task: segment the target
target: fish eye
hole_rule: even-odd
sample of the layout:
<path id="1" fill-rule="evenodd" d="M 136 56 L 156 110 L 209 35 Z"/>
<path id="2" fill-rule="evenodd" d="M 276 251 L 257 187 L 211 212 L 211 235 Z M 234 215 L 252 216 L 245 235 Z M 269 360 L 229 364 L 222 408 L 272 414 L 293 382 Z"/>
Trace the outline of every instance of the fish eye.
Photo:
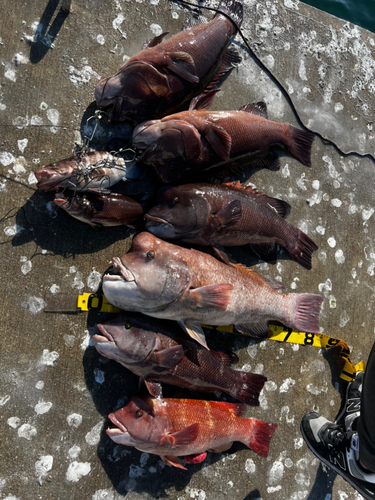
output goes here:
<path id="1" fill-rule="evenodd" d="M 56 167 L 56 164 L 52 163 L 54 164 L 51 164 L 52 169 L 53 168 Z"/>
<path id="2" fill-rule="evenodd" d="M 173 204 L 177 204 L 178 202 L 178 197 L 174 197 L 173 199 L 172 197 L 171 203 Z"/>
<path id="3" fill-rule="evenodd" d="M 143 413 L 143 411 L 139 409 L 135 412 L 135 417 L 138 418 L 142 417 Z"/>
<path id="4" fill-rule="evenodd" d="M 173 160 L 169 162 L 169 169 L 173 170 L 177 165 L 177 161 Z"/>
<path id="5" fill-rule="evenodd" d="M 126 330 L 132 329 L 131 328 L 132 326 L 130 322 L 126 322 L 125 325 L 124 324 Z"/>
<path id="6" fill-rule="evenodd" d="M 155 258 L 155 251 L 153 250 L 151 250 L 147 252 L 147 258 L 151 260 Z"/>

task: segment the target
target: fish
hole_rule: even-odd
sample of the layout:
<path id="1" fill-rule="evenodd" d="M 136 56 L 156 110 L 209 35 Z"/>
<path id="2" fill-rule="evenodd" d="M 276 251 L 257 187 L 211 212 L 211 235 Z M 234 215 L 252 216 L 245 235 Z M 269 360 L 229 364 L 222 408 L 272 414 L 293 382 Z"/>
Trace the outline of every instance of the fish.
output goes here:
<path id="1" fill-rule="evenodd" d="M 263 457 L 268 457 L 270 441 L 277 427 L 276 424 L 267 423 L 253 418 L 241 418 L 246 409 L 246 405 L 225 402 L 203 401 L 187 399 L 172 399 L 166 398 L 162 402 L 155 398 L 149 397 L 132 397 L 126 406 L 112 413 L 108 416 L 114 427 L 107 428 L 106 433 L 115 443 L 134 447 L 138 450 L 159 456 L 165 464 L 186 470 L 178 457 L 183 456 L 199 455 L 208 451 L 218 453 L 228 450 L 232 445 L 234 441 L 239 441 Z"/>
<path id="2" fill-rule="evenodd" d="M 112 122 L 127 121 L 134 125 L 152 118 L 158 118 L 175 112 L 181 109 L 187 109 L 192 98 L 205 90 L 213 88 L 224 74 L 228 73 L 241 59 L 235 50 L 227 48 L 241 24 L 243 17 L 243 4 L 235 0 L 223 0 L 218 8 L 226 15 L 218 13 L 210 22 L 202 22 L 203 16 L 192 15 L 184 30 L 168 39 L 163 41 L 167 31 L 145 43 L 146 47 L 128 60 L 115 75 L 103 79 L 96 85 L 95 94 L 97 106 L 103 108 L 111 107 L 110 118 Z"/>
<path id="3" fill-rule="evenodd" d="M 144 205 L 139 203 L 131 198 L 117 193 L 101 194 L 103 193 L 93 193 L 80 195 L 76 194 L 70 198 L 61 193 L 56 193 L 54 202 L 68 214 L 77 219 L 95 228 L 106 226 L 107 227 L 126 225 L 133 228 L 135 227 L 132 223 L 143 216 L 144 212 Z"/>
<path id="4" fill-rule="evenodd" d="M 163 182 L 172 183 L 192 172 L 200 172 L 212 169 L 218 170 L 233 166 L 240 167 L 253 162 L 255 166 L 265 167 L 271 170 L 277 170 L 281 167 L 275 150 L 282 149 L 295 158 L 305 166 L 311 167 L 311 148 L 314 138 L 312 133 L 298 129 L 286 123 L 278 123 L 267 119 L 266 103 L 261 102 L 244 105 L 237 111 L 212 111 L 208 109 L 217 90 L 213 90 L 206 94 L 202 94 L 192 101 L 189 110 L 180 112 L 157 119 L 148 120 L 135 127 L 132 138 L 133 147 L 144 151 L 136 161 L 143 166 L 153 168 Z"/>
<path id="5" fill-rule="evenodd" d="M 37 180 L 37 188 L 43 191 L 57 191 L 65 189 L 82 192 L 99 192 L 103 193 L 110 192 L 109 188 L 122 180 L 126 180 L 126 162 L 123 158 L 113 155 L 106 151 L 91 151 L 81 155 L 75 155 L 43 167 L 35 172 Z"/>
<path id="6" fill-rule="evenodd" d="M 319 333 L 319 317 L 323 296 L 305 293 L 280 293 L 284 286 L 278 281 L 267 278 L 241 264 L 227 264 L 208 254 L 192 249 L 187 249 L 159 239 L 147 232 L 142 232 L 133 239 L 131 248 L 127 254 L 112 259 L 112 267 L 103 277 L 103 292 L 108 301 L 121 309 L 129 311 L 137 311 L 150 316 L 178 321 L 183 330 L 208 349 L 202 325 L 227 325 L 234 324 L 239 332 L 265 338 L 269 336 L 268 321 L 276 320 L 295 330 L 315 333 Z"/>
<path id="7" fill-rule="evenodd" d="M 305 233 L 285 220 L 290 211 L 290 205 L 284 201 L 262 194 L 253 187 L 244 185 L 237 181 L 232 183 L 219 184 L 197 183 L 159 189 L 158 195 L 158 204 L 152 208 L 145 214 L 146 230 L 158 237 L 164 239 L 178 239 L 186 243 L 205 246 L 232 246 L 250 244 L 252 249 L 259 254 L 258 245 L 274 247 L 276 243 L 285 248 L 293 258 L 306 269 L 311 269 L 312 253 L 319 248 Z"/>
<path id="8" fill-rule="evenodd" d="M 121 313 L 114 319 L 103 324 L 96 324 L 100 333 L 93 336 L 94 345 L 98 352 L 108 358 L 115 360 L 141 378 L 152 396 L 162 399 L 162 391 L 161 382 L 191 390 L 204 391 L 222 391 L 242 402 L 252 406 L 259 406 L 259 395 L 267 378 L 262 375 L 233 370 L 229 365 L 239 360 L 236 355 L 205 349 L 193 341 L 181 338 L 182 332 L 179 326 L 173 322 L 161 322 L 154 319 L 150 321 L 147 317 L 126 313 Z"/>

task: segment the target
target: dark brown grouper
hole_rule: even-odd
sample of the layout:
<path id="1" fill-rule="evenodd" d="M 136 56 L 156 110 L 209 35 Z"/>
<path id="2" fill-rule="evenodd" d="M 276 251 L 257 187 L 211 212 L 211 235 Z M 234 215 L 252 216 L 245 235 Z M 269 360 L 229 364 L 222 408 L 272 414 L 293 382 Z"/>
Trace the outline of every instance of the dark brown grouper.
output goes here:
<path id="1" fill-rule="evenodd" d="M 127 225 L 133 227 L 132 224 L 144 214 L 144 206 L 131 198 L 117 193 L 102 194 L 98 193 L 91 193 L 84 195 L 76 195 L 72 197 L 67 197 L 62 194 L 56 194 L 54 202 L 71 216 L 94 227 Z"/>
<path id="2" fill-rule="evenodd" d="M 174 182 L 191 170 L 198 171 L 221 167 L 225 168 L 232 163 L 242 161 L 243 164 L 256 161 L 258 165 L 277 171 L 281 167 L 275 154 L 275 149 L 283 149 L 307 167 L 311 167 L 311 145 L 314 138 L 313 134 L 296 128 L 286 123 L 279 123 L 268 120 L 265 103 L 247 104 L 238 111 L 207 111 L 216 90 L 193 100 L 189 110 L 167 116 L 159 120 L 150 120 L 140 124 L 133 131 L 133 147 L 146 150 L 138 159 L 139 163 L 154 168 L 163 182 Z"/>
<path id="3" fill-rule="evenodd" d="M 235 0 L 223 0 L 218 8 L 230 17 L 217 14 L 212 21 L 199 24 L 200 19 L 193 15 L 185 30 L 162 42 L 167 32 L 152 39 L 145 48 L 129 59 L 115 75 L 101 80 L 97 85 L 95 91 L 96 102 L 99 107 L 113 106 L 111 113 L 111 121 L 127 121 L 136 124 L 148 119 L 161 117 L 187 108 L 191 99 L 205 90 L 214 86 L 223 74 L 231 70 L 240 59 L 237 53 L 227 47 L 237 31 L 235 24 L 239 27 L 242 23 L 243 13 L 242 3 Z"/>
<path id="4" fill-rule="evenodd" d="M 267 338 L 268 332 L 267 320 L 280 321 L 285 325 L 298 331 L 319 333 L 318 319 L 323 298 L 318 295 L 307 294 L 279 293 L 282 286 L 280 282 L 267 279 L 256 272 L 240 264 L 234 265 L 227 265 L 213 257 L 197 250 L 187 249 L 163 241 L 144 231 L 134 238 L 129 253 L 120 257 L 113 258 L 113 269 L 103 277 L 103 292 L 110 303 L 122 309 L 130 311 L 139 311 L 150 316 L 176 320 L 189 335 L 207 347 L 201 324 L 214 325 L 227 325 L 234 324 L 239 331 Z"/>
<path id="5" fill-rule="evenodd" d="M 260 193 L 254 188 L 236 182 L 231 184 L 208 184 L 202 183 L 188 184 L 176 187 L 162 188 L 158 194 L 158 205 L 154 207 L 145 215 L 146 222 L 146 229 L 156 236 L 165 239 L 179 239 L 187 243 L 216 246 L 216 245 L 231 246 L 250 244 L 255 246 L 262 245 L 272 246 L 276 243 L 286 248 L 292 257 L 306 269 L 311 269 L 311 260 L 312 254 L 318 247 L 308 236 L 299 229 L 284 220 L 290 210 L 290 205 L 281 200 L 269 197 Z"/>
<path id="6" fill-rule="evenodd" d="M 205 349 L 193 341 L 181 338 L 182 332 L 175 322 L 158 321 L 154 318 L 151 322 L 146 316 L 122 313 L 114 319 L 106 323 L 97 325 L 101 335 L 93 335 L 94 344 L 98 352 L 104 356 L 115 360 L 140 377 L 145 383 L 150 394 L 155 397 L 162 397 L 161 382 L 192 390 L 205 391 L 222 391 L 243 402 L 253 406 L 259 405 L 259 394 L 266 380 L 264 376 L 231 369 L 229 365 L 238 361 L 238 356 Z"/>

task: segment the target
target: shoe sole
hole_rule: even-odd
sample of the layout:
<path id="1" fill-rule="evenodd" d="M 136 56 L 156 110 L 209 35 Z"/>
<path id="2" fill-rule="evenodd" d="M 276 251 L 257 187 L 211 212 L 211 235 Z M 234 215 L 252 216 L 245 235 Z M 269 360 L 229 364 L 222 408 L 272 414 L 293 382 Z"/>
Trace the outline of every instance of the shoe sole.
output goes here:
<path id="1" fill-rule="evenodd" d="M 344 475 L 341 470 L 326 459 L 318 455 L 308 441 L 301 422 L 300 429 L 303 438 L 306 445 L 313 454 L 323 463 L 328 467 L 333 470 L 339 475 L 346 481 L 357 491 L 367 500 L 375 500 L 375 492 L 371 493 L 369 490 L 362 491 L 358 489 L 358 484 L 357 484 L 350 480 L 351 475 L 348 477 Z"/>

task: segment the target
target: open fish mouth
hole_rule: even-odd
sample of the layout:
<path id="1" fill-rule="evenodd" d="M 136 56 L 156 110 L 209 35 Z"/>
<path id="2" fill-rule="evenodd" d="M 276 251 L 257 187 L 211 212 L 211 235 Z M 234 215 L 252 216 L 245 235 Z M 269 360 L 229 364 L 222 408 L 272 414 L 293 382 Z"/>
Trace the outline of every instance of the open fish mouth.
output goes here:
<path id="1" fill-rule="evenodd" d="M 130 270 L 126 268 L 118 257 L 114 257 L 112 261 L 114 267 L 102 279 L 108 282 L 109 281 L 118 281 L 123 279 L 127 282 L 135 282 L 135 278 L 133 274 Z"/>
<path id="2" fill-rule="evenodd" d="M 112 413 L 107 416 L 115 427 L 109 427 L 106 431 L 107 435 L 111 437 L 121 436 L 125 435 L 130 436 L 128 431 L 124 425 L 115 417 L 114 413 Z"/>

